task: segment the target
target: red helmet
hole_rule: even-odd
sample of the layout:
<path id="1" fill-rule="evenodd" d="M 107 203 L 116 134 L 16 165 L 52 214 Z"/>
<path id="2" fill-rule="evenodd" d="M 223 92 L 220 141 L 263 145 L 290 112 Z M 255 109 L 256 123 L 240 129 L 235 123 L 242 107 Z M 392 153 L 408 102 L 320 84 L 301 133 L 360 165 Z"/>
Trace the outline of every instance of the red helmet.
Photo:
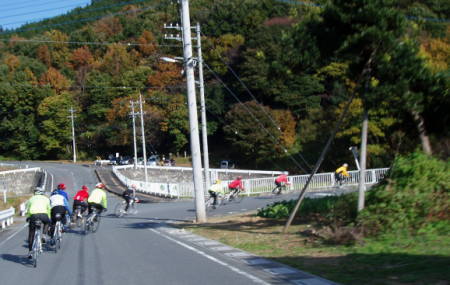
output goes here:
<path id="1" fill-rule="evenodd" d="M 84 185 L 80 188 L 83 190 L 88 191 L 89 190 L 87 186 Z"/>
<path id="2" fill-rule="evenodd" d="M 96 188 L 104 189 L 105 187 L 106 186 L 102 183 L 97 183 L 96 186 Z"/>
<path id="3" fill-rule="evenodd" d="M 67 189 L 66 188 L 65 184 L 61 183 L 59 184 L 58 184 L 57 188 L 63 190 Z"/>

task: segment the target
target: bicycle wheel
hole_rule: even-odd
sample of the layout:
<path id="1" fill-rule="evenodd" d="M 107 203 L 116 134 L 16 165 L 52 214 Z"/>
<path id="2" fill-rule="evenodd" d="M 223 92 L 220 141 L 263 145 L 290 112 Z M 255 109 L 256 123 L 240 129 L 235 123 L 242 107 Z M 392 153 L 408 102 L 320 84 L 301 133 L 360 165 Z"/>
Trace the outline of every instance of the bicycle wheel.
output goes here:
<path id="1" fill-rule="evenodd" d="M 33 241 L 32 252 L 32 261 L 33 267 L 36 267 L 38 258 L 40 245 L 41 239 L 39 232 L 38 231 L 40 230 L 36 230 Z"/>
<path id="2" fill-rule="evenodd" d="M 124 216 L 126 212 L 125 211 L 126 203 L 127 202 L 123 201 L 119 203 L 118 203 L 115 208 L 114 212 L 116 216 L 116 217 L 120 217 Z"/>
<path id="3" fill-rule="evenodd" d="M 244 196 L 241 192 L 236 192 L 233 196 L 233 197 L 232 201 L 236 203 L 240 203 L 243 200 Z"/>
<path id="4" fill-rule="evenodd" d="M 98 230 L 100 222 L 100 217 L 99 215 L 95 215 L 92 220 L 91 229 L 92 232 L 94 233 Z"/>
<path id="5" fill-rule="evenodd" d="M 88 218 L 84 218 L 84 229 L 83 231 L 84 235 L 87 235 L 90 229 L 90 216 L 86 217 Z"/>
<path id="6" fill-rule="evenodd" d="M 209 197 L 205 202 L 205 207 L 206 211 L 210 211 L 213 210 L 213 205 L 214 207 L 213 202 L 215 200 L 211 197 Z"/>
<path id="7" fill-rule="evenodd" d="M 62 225 L 60 221 L 56 222 L 58 223 L 56 235 L 56 242 L 55 247 L 59 250 L 61 248 L 62 234 Z"/>
<path id="8" fill-rule="evenodd" d="M 128 211 L 130 214 L 135 215 L 138 213 L 137 204 L 136 202 L 133 202 L 129 208 Z"/>

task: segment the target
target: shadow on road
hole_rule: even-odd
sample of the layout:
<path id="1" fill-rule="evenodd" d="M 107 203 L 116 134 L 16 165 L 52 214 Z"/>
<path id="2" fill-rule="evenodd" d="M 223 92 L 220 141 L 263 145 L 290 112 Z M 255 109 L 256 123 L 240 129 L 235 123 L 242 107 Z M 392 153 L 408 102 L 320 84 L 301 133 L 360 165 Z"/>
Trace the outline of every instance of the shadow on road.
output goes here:
<path id="1" fill-rule="evenodd" d="M 21 255 L 6 254 L 2 254 L 1 257 L 4 260 L 17 263 L 26 266 L 31 266 L 31 264 L 27 256 Z"/>

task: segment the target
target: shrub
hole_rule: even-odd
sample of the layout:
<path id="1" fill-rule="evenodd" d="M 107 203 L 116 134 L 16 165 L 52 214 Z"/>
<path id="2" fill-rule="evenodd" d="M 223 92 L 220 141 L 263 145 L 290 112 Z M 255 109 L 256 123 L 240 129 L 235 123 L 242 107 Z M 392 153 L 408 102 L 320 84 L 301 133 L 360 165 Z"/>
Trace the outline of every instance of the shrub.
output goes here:
<path id="1" fill-rule="evenodd" d="M 449 198 L 450 178 L 449 163 L 434 158 L 421 153 L 414 153 L 408 156 L 396 158 L 387 181 L 368 192 L 366 207 L 360 214 L 358 218 L 358 222 L 368 234 L 376 234 L 384 232 L 399 232 L 420 233 L 424 228 L 436 230 L 437 232 L 448 231 L 449 227 Z"/>

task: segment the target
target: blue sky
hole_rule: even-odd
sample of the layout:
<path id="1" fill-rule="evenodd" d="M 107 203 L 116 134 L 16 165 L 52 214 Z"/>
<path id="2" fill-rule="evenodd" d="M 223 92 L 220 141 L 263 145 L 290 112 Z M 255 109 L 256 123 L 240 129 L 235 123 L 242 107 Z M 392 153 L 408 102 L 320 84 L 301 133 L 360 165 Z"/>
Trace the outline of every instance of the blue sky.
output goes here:
<path id="1" fill-rule="evenodd" d="M 0 25 L 5 29 L 10 29 L 19 27 L 28 22 L 33 22 L 63 14 L 77 7 L 83 7 L 90 3 L 90 0 L 0 0 Z"/>

